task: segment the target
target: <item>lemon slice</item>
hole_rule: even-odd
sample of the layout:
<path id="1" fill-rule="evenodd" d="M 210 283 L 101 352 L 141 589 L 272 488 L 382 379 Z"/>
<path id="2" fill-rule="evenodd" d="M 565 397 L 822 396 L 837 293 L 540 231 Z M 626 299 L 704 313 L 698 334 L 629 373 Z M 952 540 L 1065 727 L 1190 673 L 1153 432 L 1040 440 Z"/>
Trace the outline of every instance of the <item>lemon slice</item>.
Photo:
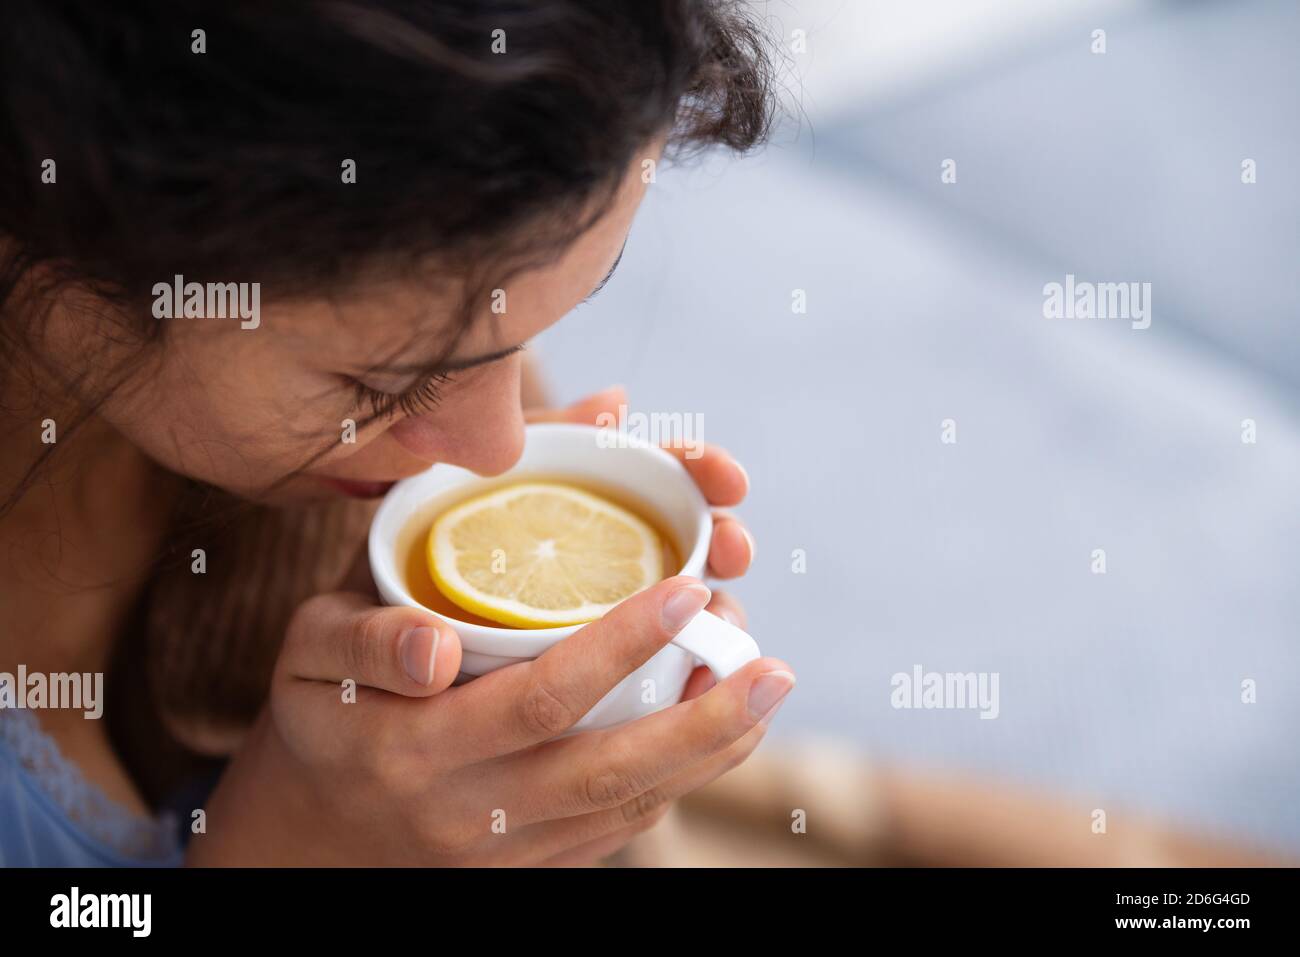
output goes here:
<path id="1" fill-rule="evenodd" d="M 428 567 L 436 585 L 457 606 L 493 621 L 521 628 L 552 627 L 587 622 L 600 617 L 618 603 L 663 578 L 663 551 L 657 532 L 636 515 L 586 490 L 555 482 L 528 482 L 507 486 L 463 502 L 440 515 L 432 525 L 427 542 Z"/>

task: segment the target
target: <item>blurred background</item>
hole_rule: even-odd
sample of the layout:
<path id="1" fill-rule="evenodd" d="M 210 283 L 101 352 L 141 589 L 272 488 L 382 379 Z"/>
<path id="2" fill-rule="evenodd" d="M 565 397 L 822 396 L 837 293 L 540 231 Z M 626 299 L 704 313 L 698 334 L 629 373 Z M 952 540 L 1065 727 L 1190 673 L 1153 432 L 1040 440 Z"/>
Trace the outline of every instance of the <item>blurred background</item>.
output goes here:
<path id="1" fill-rule="evenodd" d="M 787 116 L 764 152 L 741 161 L 717 157 L 659 172 L 613 283 L 537 343 L 552 390 L 566 400 L 621 381 L 639 411 L 701 413 L 705 439 L 729 447 L 748 466 L 754 488 L 742 511 L 758 539 L 752 574 L 734 585 L 764 651 L 791 660 L 801 680 L 773 728 L 772 738 L 835 737 L 882 761 L 980 774 L 1102 807 L 1136 808 L 1199 834 L 1239 837 L 1284 854 L 1300 853 L 1300 201 L 1295 165 L 1300 147 L 1300 6 L 1290 0 L 1055 2 L 1028 0 L 791 0 L 754 5 L 784 51 Z M 1043 318 L 1043 286 L 1070 273 L 1085 281 L 1151 283 L 1152 324 Z M 929 672 L 998 672 L 1000 716 L 986 721 L 975 710 L 895 710 L 890 677 L 919 665 Z M 942 420 L 955 420 L 957 442 L 940 442 Z M 1258 182 L 1242 183 L 1242 160 L 1255 160 Z M 1258 441 L 1242 443 L 1242 420 L 1255 420 Z M 1106 574 L 1093 574 L 1093 549 L 1105 549 Z M 792 312 L 793 290 L 805 290 L 807 313 Z M 956 183 L 940 182 L 946 159 L 956 161 Z M 1242 703 L 1244 680 L 1256 682 L 1256 703 Z M 1092 53 L 1095 30 L 1105 30 L 1105 54 Z M 806 573 L 792 570 L 795 549 L 806 553 Z"/>

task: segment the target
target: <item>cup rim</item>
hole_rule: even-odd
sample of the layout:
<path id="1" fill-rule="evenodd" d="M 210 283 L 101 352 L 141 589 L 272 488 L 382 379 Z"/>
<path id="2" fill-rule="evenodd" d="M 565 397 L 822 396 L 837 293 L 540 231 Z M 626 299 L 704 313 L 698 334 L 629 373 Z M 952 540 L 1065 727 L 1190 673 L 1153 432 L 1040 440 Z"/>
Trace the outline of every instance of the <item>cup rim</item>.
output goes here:
<path id="1" fill-rule="evenodd" d="M 395 555 L 387 554 L 393 550 L 381 541 L 380 529 L 392 521 L 397 505 L 409 489 L 429 481 L 429 474 L 441 466 L 436 463 L 428 469 L 400 481 L 386 494 L 371 520 L 368 533 L 368 554 L 371 573 L 383 601 L 392 605 L 421 608 L 453 625 L 466 652 L 524 659 L 533 658 L 581 628 L 582 624 L 533 629 L 512 629 L 505 626 L 492 627 L 461 621 L 428 608 L 414 599 L 397 572 Z M 712 514 L 707 502 L 682 463 L 660 447 L 637 436 L 618 434 L 617 444 L 608 450 L 639 450 L 657 461 L 667 474 L 679 476 L 684 494 L 691 499 L 696 516 L 693 542 L 678 574 L 692 574 L 699 578 L 706 567 L 712 532 Z M 526 441 L 535 434 L 590 434 L 600 431 L 600 426 L 566 423 L 536 423 L 525 426 Z"/>

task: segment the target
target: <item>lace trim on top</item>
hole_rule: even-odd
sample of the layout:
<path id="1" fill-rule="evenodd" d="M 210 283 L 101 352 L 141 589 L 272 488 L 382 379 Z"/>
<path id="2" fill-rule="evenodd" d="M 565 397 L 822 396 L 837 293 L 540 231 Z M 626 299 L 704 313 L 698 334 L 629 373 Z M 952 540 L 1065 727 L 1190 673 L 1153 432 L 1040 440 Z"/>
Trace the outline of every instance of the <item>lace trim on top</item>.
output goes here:
<path id="1" fill-rule="evenodd" d="M 156 818 L 138 815 L 108 797 L 95 785 L 85 779 L 78 768 L 63 757 L 55 741 L 42 730 L 35 716 L 26 710 L 0 708 L 0 747 L 8 749 L 29 773 L 39 787 L 64 813 L 73 824 L 88 836 L 124 856 L 139 859 L 158 859 L 173 855 L 179 851 L 178 820 L 174 813 L 166 813 Z"/>

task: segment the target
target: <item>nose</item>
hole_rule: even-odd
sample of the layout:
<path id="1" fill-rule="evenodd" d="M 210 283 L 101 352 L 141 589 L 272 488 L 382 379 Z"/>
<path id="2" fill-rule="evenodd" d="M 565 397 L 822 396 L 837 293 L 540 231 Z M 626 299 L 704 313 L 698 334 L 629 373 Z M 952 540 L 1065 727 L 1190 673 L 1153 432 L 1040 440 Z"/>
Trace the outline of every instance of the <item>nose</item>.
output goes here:
<path id="1" fill-rule="evenodd" d="M 510 469 L 521 458 L 524 442 L 524 424 L 519 391 L 519 376 L 516 368 L 509 374 L 492 377 L 493 381 L 476 382 L 477 387 L 450 396 L 435 409 L 423 415 L 408 416 L 395 423 L 388 432 L 405 449 L 424 461 L 454 464 L 484 476 L 497 475 Z"/>

